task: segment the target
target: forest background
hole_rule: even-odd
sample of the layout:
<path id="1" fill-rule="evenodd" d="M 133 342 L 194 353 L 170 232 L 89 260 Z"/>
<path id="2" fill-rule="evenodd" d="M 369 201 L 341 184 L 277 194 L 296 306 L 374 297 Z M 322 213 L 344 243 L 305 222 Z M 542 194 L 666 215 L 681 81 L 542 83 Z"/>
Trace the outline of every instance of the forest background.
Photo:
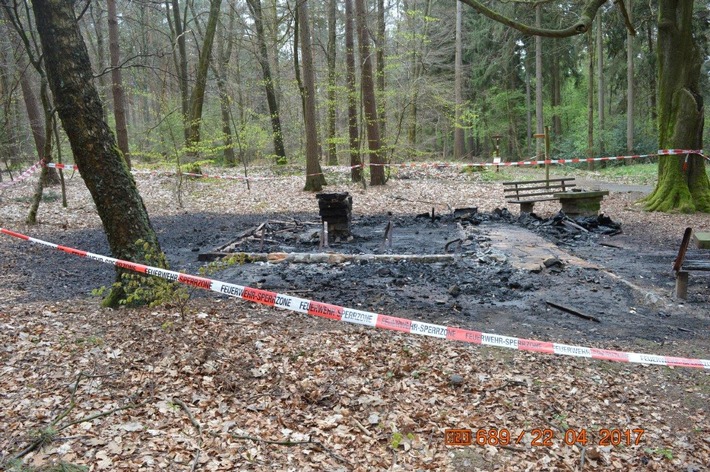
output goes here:
<path id="1" fill-rule="evenodd" d="M 361 2 L 364 9 L 372 64 L 383 158 L 390 162 L 421 159 L 491 160 L 497 135 L 503 160 L 520 160 L 540 155 L 533 134 L 539 132 L 538 125 L 550 125 L 554 158 L 592 157 L 654 152 L 658 147 L 656 105 L 656 68 L 657 2 L 624 2 L 637 34 L 631 37 L 618 7 L 610 2 L 602 6 L 589 33 L 568 38 L 540 38 L 536 39 L 484 17 L 466 6 L 456 9 L 452 3 L 417 0 Z M 314 102 L 320 155 L 324 164 L 351 164 L 348 134 L 348 76 L 346 68 L 346 2 L 308 1 L 308 22 L 298 19 L 296 3 L 279 0 L 250 0 L 243 2 L 173 0 L 166 2 L 109 0 L 106 4 L 88 2 L 79 22 L 89 50 L 97 86 L 106 106 L 106 119 L 117 132 L 119 146 L 129 158 L 143 162 L 208 160 L 227 165 L 256 162 L 304 163 L 306 146 L 303 112 L 306 97 L 298 52 L 299 31 L 309 22 L 313 41 Z M 38 159 L 31 122 L 41 126 L 41 77 L 28 62 L 27 54 L 6 10 L 0 23 L 0 122 L 0 155 L 5 168 L 19 169 Z M 526 2 L 497 2 L 498 11 L 530 24 L 556 29 L 573 22 L 579 13 L 575 2 L 541 2 L 540 14 Z M 710 96 L 710 5 L 696 1 L 694 19 L 695 39 L 705 59 L 700 83 L 705 102 Z M 365 153 L 366 113 L 358 113 L 358 152 Z M 32 43 L 31 15 L 24 15 L 20 6 L 18 18 Z M 183 116 L 202 121 L 195 137 Z M 70 155 L 68 141 L 58 132 L 61 155 Z M 355 80 L 360 81 L 362 61 L 357 58 Z M 536 80 L 536 54 L 540 54 L 541 72 Z M 205 109 L 192 115 L 202 95 Z M 358 94 L 356 102 L 359 112 L 364 103 Z M 457 29 L 462 45 L 457 55 Z M 205 54 L 212 36 L 211 54 Z M 703 141 L 710 137 L 706 126 Z"/>

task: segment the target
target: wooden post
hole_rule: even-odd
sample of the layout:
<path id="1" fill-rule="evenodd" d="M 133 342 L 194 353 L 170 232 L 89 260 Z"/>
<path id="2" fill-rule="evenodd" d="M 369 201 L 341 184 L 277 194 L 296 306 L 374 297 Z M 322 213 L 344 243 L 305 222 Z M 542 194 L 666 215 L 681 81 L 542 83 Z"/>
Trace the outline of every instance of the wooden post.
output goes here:
<path id="1" fill-rule="evenodd" d="M 550 128 L 549 126 L 545 126 L 545 132 L 544 136 L 545 142 L 545 160 L 548 161 L 550 158 Z M 549 173 L 549 169 L 550 165 L 546 162 L 545 164 L 546 180 L 547 181 L 546 185 L 549 189 L 549 180 L 550 178 Z"/>
<path id="2" fill-rule="evenodd" d="M 688 271 L 678 271 L 676 274 L 676 297 L 683 300 L 687 299 L 688 281 Z"/>
<path id="3" fill-rule="evenodd" d="M 500 139 L 503 137 L 500 135 L 493 135 L 492 137 L 494 140 L 495 145 L 494 152 L 494 163 L 498 164 L 501 162 L 500 151 Z M 496 165 L 496 172 L 499 172 L 499 165 Z"/>

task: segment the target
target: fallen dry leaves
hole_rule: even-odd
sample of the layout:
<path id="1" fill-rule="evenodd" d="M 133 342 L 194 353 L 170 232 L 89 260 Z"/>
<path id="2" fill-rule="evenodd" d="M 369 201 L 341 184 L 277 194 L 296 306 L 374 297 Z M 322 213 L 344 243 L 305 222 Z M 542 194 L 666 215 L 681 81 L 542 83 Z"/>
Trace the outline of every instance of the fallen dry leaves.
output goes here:
<path id="1" fill-rule="evenodd" d="M 191 312 L 183 317 L 169 309 L 100 309 L 97 300 L 79 298 L 56 304 L 10 304 L 13 293 L 3 293 L 0 306 L 0 460 L 12 458 L 45 434 L 46 444 L 22 458 L 27 465 L 44 466 L 61 461 L 86 465 L 91 470 L 517 470 L 703 470 L 710 464 L 709 373 L 704 371 L 618 364 L 473 346 L 364 328 L 213 297 L 192 301 Z M 282 211 L 315 207 L 313 195 L 300 192 L 304 180 L 298 176 L 278 180 L 279 192 L 269 191 L 274 182 L 253 182 L 250 190 L 234 181 L 190 180 L 183 185 L 183 209 L 177 205 L 174 177 L 156 174 L 136 176 L 151 215 L 206 210 L 229 213 Z M 354 212 L 383 211 L 410 213 L 419 210 L 474 205 L 489 211 L 503 202 L 501 185 L 476 182 L 477 176 L 459 176 L 449 181 L 437 171 L 426 180 L 396 180 L 381 188 L 362 189 L 341 178 L 327 190 L 347 190 L 355 195 Z M 52 201 L 40 207 L 41 227 L 99 227 L 85 188 L 77 178 L 69 182 L 69 210 Z M 632 227 L 654 221 L 657 238 L 670 238 L 678 225 L 697 225 L 708 220 L 702 215 L 649 215 L 635 210 L 630 195 L 620 193 L 604 200 L 605 209 Z M 452 447 L 443 444 L 446 428 L 508 429 L 519 444 Z M 33 233 L 22 224 L 27 208 L 19 197 L 28 194 L 29 182 L 4 191 L 0 226 Z M 607 446 L 598 443 L 604 428 L 619 431 L 645 430 L 638 444 Z M 676 343 L 653 347 L 656 353 L 695 356 L 707 355 L 707 344 Z M 565 445 L 564 431 L 588 431 L 589 444 Z M 555 434 L 545 446 L 532 447 L 536 428 Z M 602 347 L 639 350 L 610 341 Z M 3 250 L 16 243 L 2 238 Z"/>
<path id="2" fill-rule="evenodd" d="M 45 464 L 60 460 L 90 465 L 92 470 L 379 470 L 468 470 L 478 456 L 481 470 L 579 470 L 583 446 L 564 444 L 565 430 L 588 431 L 589 441 L 585 449 L 585 470 L 699 470 L 710 458 L 707 411 L 708 373 L 596 362 L 458 344 L 356 327 L 228 300 L 205 300 L 193 306 L 198 311 L 183 318 L 165 309 L 99 310 L 91 300 L 51 306 L 36 305 L 6 310 L 1 315 L 3 436 L 0 451 L 6 457 L 23 449 L 74 400 L 76 406 L 57 426 L 119 408 L 125 409 L 62 429 L 50 444 L 26 457 L 29 464 Z M 443 444 L 445 428 L 508 429 L 514 437 L 528 431 L 522 441 L 507 448 L 490 446 L 448 447 Z M 604 447 L 598 443 L 602 429 L 645 430 L 638 444 Z M 658 385 L 681 380 L 688 391 L 681 397 L 659 394 Z M 548 429 L 555 434 L 549 444 L 533 448 L 534 429 Z M 453 373 L 464 377 L 462 382 L 450 382 Z"/>

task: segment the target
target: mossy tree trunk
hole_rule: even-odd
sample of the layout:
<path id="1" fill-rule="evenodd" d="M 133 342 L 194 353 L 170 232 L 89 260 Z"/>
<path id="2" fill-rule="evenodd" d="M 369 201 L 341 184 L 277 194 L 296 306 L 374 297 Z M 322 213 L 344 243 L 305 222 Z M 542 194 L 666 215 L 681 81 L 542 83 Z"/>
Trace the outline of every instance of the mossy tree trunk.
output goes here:
<path id="1" fill-rule="evenodd" d="M 138 239 L 149 243 L 150 253 L 160 253 L 160 248 L 145 207 L 111 130 L 103 118 L 103 106 L 93 82 L 92 71 L 88 55 L 71 2 L 60 0 L 34 0 L 32 5 L 42 46 L 49 84 L 54 96 L 58 114 L 68 137 L 79 171 L 91 194 L 104 227 L 112 255 L 117 258 L 146 263 L 142 248 L 135 244 Z M 108 300 L 114 305 L 121 299 L 123 291 L 119 288 L 112 292 Z"/>
<path id="2" fill-rule="evenodd" d="M 693 0 L 660 0 L 659 5 L 658 28 L 658 103 L 659 145 L 661 149 L 680 149 L 701 150 L 704 119 L 704 106 L 699 87 L 700 70 L 702 62 L 700 52 L 692 37 Z M 686 155 L 671 155 L 659 157 L 658 182 L 654 192 L 646 198 L 646 208 L 652 211 L 710 212 L 710 188 L 703 158 L 699 155 L 690 155 L 686 161 Z"/>

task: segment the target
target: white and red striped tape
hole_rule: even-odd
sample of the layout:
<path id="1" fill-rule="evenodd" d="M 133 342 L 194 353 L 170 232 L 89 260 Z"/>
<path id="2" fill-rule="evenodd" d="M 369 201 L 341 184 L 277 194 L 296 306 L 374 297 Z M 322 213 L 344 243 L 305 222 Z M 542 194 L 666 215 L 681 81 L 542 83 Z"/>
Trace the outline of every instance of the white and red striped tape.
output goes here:
<path id="1" fill-rule="evenodd" d="M 662 149 L 656 154 L 645 154 L 588 158 L 533 160 L 495 163 L 457 163 L 445 162 L 423 163 L 396 163 L 366 164 L 370 166 L 382 166 L 394 168 L 414 168 L 418 167 L 441 168 L 493 167 L 524 166 L 542 165 L 547 164 L 560 165 L 595 162 L 649 158 L 664 155 L 697 154 L 703 155 L 703 150 Z M 186 176 L 246 181 L 275 180 L 281 177 L 252 177 L 187 173 L 182 173 Z M 334 167 L 330 170 L 347 172 L 358 166 L 342 166 Z M 76 170 L 77 166 L 49 163 L 47 167 L 66 168 L 72 168 Z M 312 175 L 322 175 L 318 173 Z"/>
<path id="2" fill-rule="evenodd" d="M 7 182 L 0 183 L 0 189 L 9 187 L 22 181 L 26 179 L 33 173 L 42 166 L 42 161 L 39 161 L 26 170 L 15 179 Z"/>
<path id="3" fill-rule="evenodd" d="M 703 155 L 703 150 L 695 150 L 675 149 L 660 149 L 662 150 L 658 150 L 658 155 L 671 155 L 690 154 L 694 154 Z"/>
<path id="4" fill-rule="evenodd" d="M 709 161 L 710 157 L 703 155 L 703 150 L 665 149 L 660 149 L 657 154 L 646 154 L 589 158 L 533 160 L 495 163 L 457 163 L 445 162 L 423 163 L 396 163 L 366 164 L 370 166 L 381 166 L 393 168 L 459 168 L 482 167 L 492 167 L 529 166 L 550 164 L 557 165 L 637 159 L 654 157 L 665 155 L 699 154 Z M 264 181 L 281 179 L 284 177 L 218 175 L 190 173 L 182 173 L 182 175 L 199 178 L 208 178 L 243 181 Z M 29 169 L 13 182 L 5 184 L 0 184 L 0 189 L 25 179 L 40 166 L 39 162 Z M 45 166 L 50 168 L 78 170 L 78 166 L 70 164 L 46 163 Z M 364 164 L 356 166 L 339 166 L 329 169 L 335 171 L 348 172 L 354 168 L 364 166 Z M 152 171 L 131 171 L 135 173 L 156 173 Z M 322 175 L 322 173 L 306 175 Z"/>
<path id="5" fill-rule="evenodd" d="M 384 315 L 296 297 L 278 293 L 205 278 L 117 259 L 51 243 L 9 230 L 0 228 L 0 233 L 34 243 L 46 246 L 71 254 L 109 264 L 139 273 L 150 275 L 254 302 L 264 305 L 339 321 L 449 340 L 514 349 L 518 350 L 622 362 L 705 369 L 710 370 L 710 360 L 686 358 L 609 350 L 518 338 L 451 327 Z"/>

